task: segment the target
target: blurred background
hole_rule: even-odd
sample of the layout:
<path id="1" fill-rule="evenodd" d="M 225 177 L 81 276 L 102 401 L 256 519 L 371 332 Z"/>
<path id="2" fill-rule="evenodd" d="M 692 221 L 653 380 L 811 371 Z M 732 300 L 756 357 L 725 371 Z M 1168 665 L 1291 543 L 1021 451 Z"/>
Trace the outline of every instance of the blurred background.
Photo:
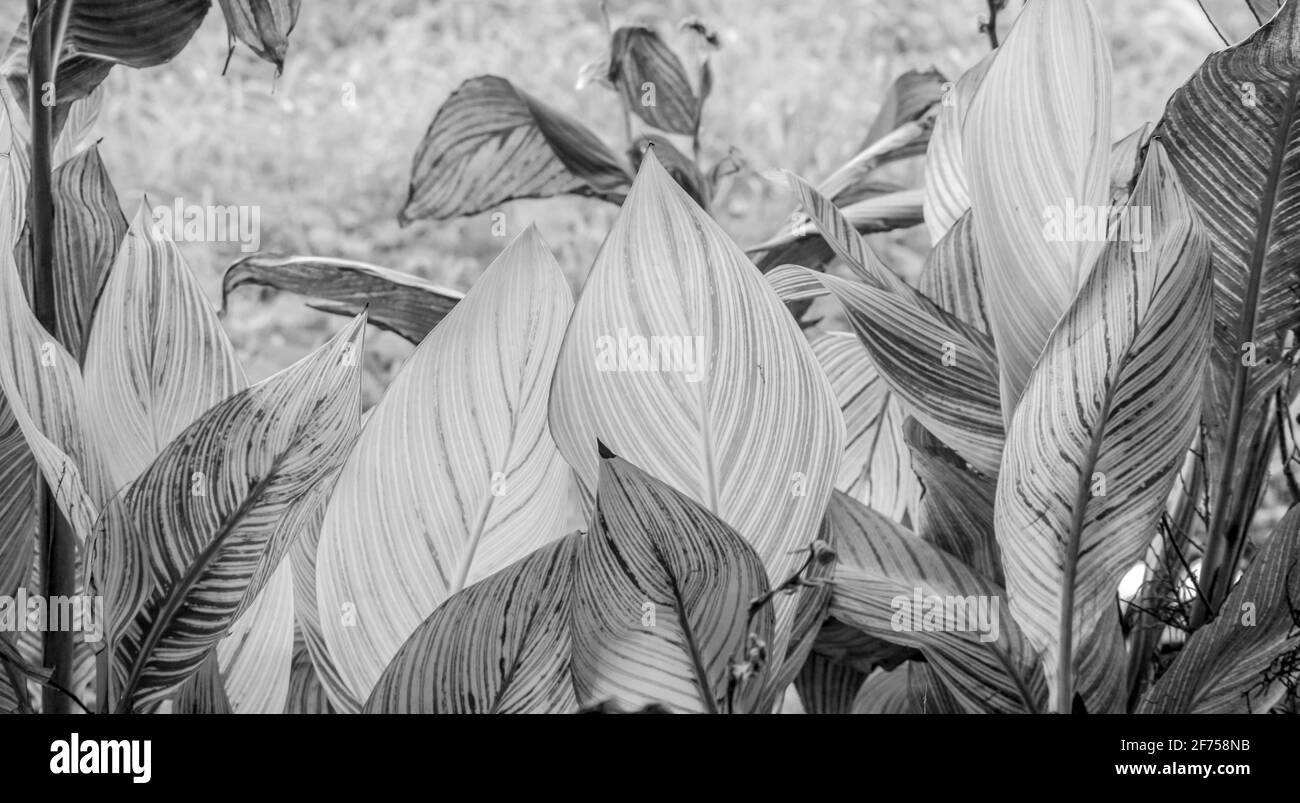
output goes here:
<path id="1" fill-rule="evenodd" d="M 102 153 L 129 219 L 147 193 L 150 204 L 188 203 L 260 206 L 262 249 L 364 260 L 431 278 L 465 291 L 505 242 L 492 236 L 490 215 L 398 227 L 396 216 L 406 197 L 412 157 L 438 107 L 465 78 L 498 73 L 550 105 L 574 114 L 621 153 L 627 148 L 618 98 L 599 84 L 575 90 L 578 68 L 608 52 L 608 36 L 597 0 L 353 0 L 347 3 L 304 1 L 283 76 L 241 46 L 222 75 L 227 49 L 226 24 L 215 5 L 198 35 L 173 63 L 149 70 L 113 70 L 98 128 Z M 647 22 L 672 35 L 683 18 L 696 15 L 720 34 L 722 49 L 713 57 L 714 87 L 703 117 L 703 163 L 710 165 L 735 147 L 753 169 L 732 179 L 715 203 L 715 216 L 743 247 L 773 234 L 790 217 L 792 199 L 756 174 L 778 166 L 819 181 L 854 154 L 893 79 L 907 69 L 935 67 L 953 80 L 991 47 L 977 25 L 986 0 L 670 0 L 640 3 L 612 0 L 607 6 L 614 23 Z M 1159 116 L 1168 97 L 1221 41 L 1195 0 L 1093 0 L 1109 37 L 1114 65 L 1114 139 Z M 298 297 L 245 288 L 234 296 L 224 321 L 252 380 L 264 378 L 317 346 L 341 321 L 310 309 Z M 617 209 L 596 200 L 565 197 L 506 205 L 509 235 L 536 221 L 577 291 Z M 366 401 L 372 402 L 411 347 L 393 335 L 374 332 L 368 341 Z M 185 243 L 184 254 L 217 303 L 224 267 L 241 255 L 237 243 Z M 885 259 L 907 271 L 919 264 L 929 243 L 922 226 L 875 237 Z M 1235 42 L 1255 27 L 1244 0 L 1204 0 L 1226 36 Z M 23 4 L 8 1 L 0 23 L 12 31 Z M 998 19 L 1004 36 L 1023 3 L 1013 0 Z M 905 167 L 920 186 L 921 159 Z"/>

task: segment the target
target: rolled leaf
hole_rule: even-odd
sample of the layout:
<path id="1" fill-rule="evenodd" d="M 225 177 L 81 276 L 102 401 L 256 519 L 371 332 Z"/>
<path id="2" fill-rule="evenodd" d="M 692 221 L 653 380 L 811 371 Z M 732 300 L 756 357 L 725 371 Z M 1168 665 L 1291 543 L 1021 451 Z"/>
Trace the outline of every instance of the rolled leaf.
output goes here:
<path id="1" fill-rule="evenodd" d="M 575 533 L 541 548 L 503 570 L 453 595 L 422 623 L 395 656 L 375 686 L 364 710 L 368 713 L 573 713 L 578 710 L 570 667 L 573 569 L 585 536 Z"/>
<path id="2" fill-rule="evenodd" d="M 243 42 L 260 58 L 275 65 L 277 74 L 282 73 L 289 46 L 289 37 L 297 22 L 302 0 L 220 0 L 220 5 L 228 27 L 229 49 L 233 54 L 236 40 Z"/>
<path id="3" fill-rule="evenodd" d="M 549 424 L 561 452 L 574 468 L 588 502 L 594 494 L 599 471 L 596 441 L 708 508 L 741 534 L 762 557 L 772 586 L 783 584 L 804 560 L 800 553 L 816 539 L 823 507 L 832 486 L 843 447 L 844 426 L 835 396 L 801 331 L 763 277 L 714 220 L 701 211 L 671 178 L 651 151 L 590 272 L 565 337 L 556 372 Z M 794 619 L 795 599 L 777 599 L 777 635 L 771 654 L 784 657 Z"/>
<path id="4" fill-rule="evenodd" d="M 467 295 L 411 356 L 367 421 L 362 437 L 346 463 L 327 508 L 317 553 L 316 573 L 321 624 L 327 645 L 341 676 L 358 700 L 366 699 L 385 668 L 414 630 L 450 596 L 511 564 L 538 547 L 563 535 L 571 475 L 546 428 L 552 375 L 573 302 L 565 278 L 537 230 L 530 226 L 490 265 Z"/>
<path id="5" fill-rule="evenodd" d="M 626 710 L 658 702 L 674 712 L 743 713 L 751 711 L 760 698 L 773 636 L 772 607 L 762 604 L 751 614 L 751 603 L 768 592 L 768 582 L 763 563 L 748 542 L 706 508 L 620 458 L 611 456 L 601 461 L 599 487 L 591 531 L 580 550 L 575 569 L 572 610 L 574 684 L 580 706 L 609 701 Z"/>
<path id="6" fill-rule="evenodd" d="M 222 281 L 223 311 L 233 291 L 242 286 L 262 286 L 320 299 L 328 304 L 312 304 L 315 308 L 336 314 L 352 316 L 365 309 L 371 325 L 394 333 L 418 345 L 464 295 L 460 292 L 444 288 L 415 275 L 351 260 L 309 256 L 285 256 L 259 253 L 240 259 L 228 267 Z"/>
<path id="7" fill-rule="evenodd" d="M 1153 141 L 1129 208 L 1150 215 L 1149 237 L 1145 249 L 1123 241 L 1110 244 L 1067 315 L 1052 335 L 1012 420 L 998 483 L 995 520 L 1013 612 L 1043 658 L 1056 711 L 1070 711 L 1076 690 L 1090 714 L 1115 710 L 1123 705 L 1123 651 L 1119 636 L 1116 595 L 1121 578 L 1141 559 L 1153 537 L 1174 480 L 1197 429 L 1211 326 L 1209 252 L 1204 232 L 1161 145 Z"/>
<path id="8" fill-rule="evenodd" d="M 482 212 L 511 199 L 548 197 L 573 193 L 621 203 L 629 184 L 625 166 L 594 134 L 572 117 L 547 106 L 500 77 L 487 75 L 466 80 L 442 105 L 421 142 L 414 161 L 408 199 L 398 218 L 403 225 L 422 218 L 443 219 Z"/>
<path id="9" fill-rule="evenodd" d="M 1109 50 L 1098 19 L 1088 0 L 1036 0 L 1026 6 L 995 55 L 975 95 L 962 130 L 962 146 L 974 209 L 973 229 L 981 257 L 990 324 L 998 349 L 1003 416 L 1008 421 L 1049 335 L 1092 268 L 1106 236 L 1102 232 L 1091 238 L 1073 236 L 1073 210 L 1109 207 L 1111 69 Z"/>

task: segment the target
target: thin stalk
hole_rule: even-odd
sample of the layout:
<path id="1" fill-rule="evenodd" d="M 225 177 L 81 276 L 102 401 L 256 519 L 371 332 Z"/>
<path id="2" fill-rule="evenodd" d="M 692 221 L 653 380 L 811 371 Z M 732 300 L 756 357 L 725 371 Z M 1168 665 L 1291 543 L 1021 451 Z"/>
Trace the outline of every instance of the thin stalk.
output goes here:
<path id="1" fill-rule="evenodd" d="M 33 308 L 39 322 L 51 336 L 58 330 L 53 264 L 53 201 L 52 190 L 53 106 L 45 103 L 47 87 L 54 79 L 54 41 L 57 27 L 63 28 L 65 14 L 41 13 L 39 0 L 27 0 L 29 27 L 28 100 L 31 129 L 31 161 L 32 171 L 28 217 L 32 247 L 33 281 Z M 43 480 L 40 484 L 38 505 L 39 535 L 42 541 L 40 574 L 45 597 L 48 602 L 75 594 L 75 540 L 57 508 L 50 488 Z M 73 687 L 74 651 L 73 633 L 70 626 L 47 628 L 44 635 L 43 665 L 52 671 L 51 683 L 43 690 L 43 710 L 48 713 L 72 713 L 72 700 L 59 690 Z"/>

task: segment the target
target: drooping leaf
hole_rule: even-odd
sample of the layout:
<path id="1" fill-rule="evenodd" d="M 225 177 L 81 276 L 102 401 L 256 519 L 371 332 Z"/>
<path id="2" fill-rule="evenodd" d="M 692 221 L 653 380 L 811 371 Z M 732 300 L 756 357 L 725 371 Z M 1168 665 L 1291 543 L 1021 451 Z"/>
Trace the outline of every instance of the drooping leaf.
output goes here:
<path id="1" fill-rule="evenodd" d="M 355 698 L 363 701 L 404 642 L 439 605 L 461 590 L 563 534 L 570 475 L 547 430 L 547 406 L 556 358 L 573 303 L 565 278 L 536 229 L 530 226 L 490 265 L 464 299 L 415 351 L 373 412 L 337 483 L 321 532 L 316 565 L 321 624 L 329 651 Z M 345 622 L 340 613 L 351 609 L 355 622 Z"/>
<path id="2" fill-rule="evenodd" d="M 1300 93 L 1300 3 L 1289 2 L 1274 18 L 1242 43 L 1209 56 L 1188 82 L 1174 93 L 1154 136 L 1161 140 L 1210 238 L 1214 277 L 1214 342 L 1206 417 L 1207 485 L 1214 510 L 1202 588 L 1216 601 L 1221 600 L 1233 573 L 1229 556 L 1237 550 L 1242 534 L 1226 532 L 1227 513 L 1233 506 L 1254 505 L 1255 488 L 1242 487 L 1243 467 L 1255 462 L 1251 443 L 1265 423 L 1269 402 L 1290 373 L 1288 334 L 1300 325 L 1300 305 L 1295 302 L 1300 273 L 1300 126 L 1297 122 L 1297 97 Z"/>
<path id="3" fill-rule="evenodd" d="M 866 350 L 854 335 L 847 333 L 824 333 L 811 341 L 812 348 L 830 381 L 840 405 L 846 428 L 845 451 L 834 487 L 897 521 L 914 508 L 919 490 L 910 462 L 902 431 L 903 415 L 896 397 L 877 371 Z"/>
<path id="4" fill-rule="evenodd" d="M 833 391 L 794 320 L 754 266 L 711 218 L 701 211 L 669 176 L 652 153 L 647 155 L 632 189 L 589 274 L 566 335 L 556 372 L 549 422 L 558 447 L 575 470 L 587 500 L 594 494 L 598 473 L 596 440 L 713 511 L 745 538 L 762 557 L 773 586 L 783 584 L 802 561 L 800 552 L 815 540 L 824 504 L 834 481 L 844 438 L 843 422 Z M 777 635 L 771 654 L 784 657 L 791 635 L 796 600 L 784 596 L 777 600 Z"/>
<path id="5" fill-rule="evenodd" d="M 831 616 L 876 638 L 918 650 L 943 680 L 947 691 L 969 712 L 1038 712 L 1046 695 L 1037 658 L 1006 609 L 1002 589 L 937 548 L 926 543 L 897 524 L 837 491 L 828 506 L 827 516 L 840 560 L 833 581 Z"/>
<path id="6" fill-rule="evenodd" d="M 365 309 L 371 324 L 418 344 L 447 314 L 464 295 L 460 292 L 442 287 L 415 275 L 351 260 L 309 256 L 283 256 L 259 253 L 240 259 L 228 267 L 223 279 L 223 310 L 233 291 L 242 286 L 262 286 L 320 299 L 328 303 L 311 305 L 326 312 L 352 316 Z"/>
<path id="7" fill-rule="evenodd" d="M 686 72 L 677 56 L 654 30 L 646 27 L 621 27 L 613 32 L 607 78 L 617 89 L 627 110 L 654 127 L 667 132 L 693 136 L 698 129 L 702 103 L 695 96 Z"/>
<path id="8" fill-rule="evenodd" d="M 354 442 L 359 404 L 359 352 L 365 316 L 358 316 L 326 344 L 291 367 L 213 407 L 168 444 L 147 470 L 106 508 L 89 549 L 87 587 L 104 596 L 114 663 L 125 682 L 111 691 L 121 709 L 139 708 L 168 694 L 198 668 L 204 657 L 257 598 L 290 546 L 311 506 L 304 503 L 322 482 L 331 481 Z"/>
<path id="9" fill-rule="evenodd" d="M 365 706 L 366 713 L 573 713 L 578 710 L 570 667 L 571 639 L 570 623 L 574 562 L 585 536 L 575 533 L 542 547 L 508 567 L 451 596 L 417 628 L 382 674 Z"/>
<path id="10" fill-rule="evenodd" d="M 1008 421 L 1050 333 L 1090 271 L 1105 240 L 1104 233 L 1075 237 L 1072 210 L 1105 208 L 1109 205 L 1111 72 L 1109 50 L 1096 14 L 1087 0 L 1044 0 L 1028 4 L 999 48 L 975 94 L 962 130 L 962 151 L 974 209 L 973 230 L 978 243 L 991 328 L 998 350 L 1004 420 Z"/>
<path id="11" fill-rule="evenodd" d="M 443 219 L 482 212 L 511 199 L 550 197 L 563 194 L 579 194 L 621 203 L 629 185 L 626 169 L 604 143 L 577 120 L 538 101 L 503 78 L 487 75 L 466 80 L 442 105 L 421 142 L 414 161 L 408 199 L 398 218 L 405 225 L 422 218 Z"/>
<path id="12" fill-rule="evenodd" d="M 897 393 L 905 409 L 984 474 L 996 475 L 1003 437 L 997 386 L 997 359 L 990 338 L 946 312 L 888 270 L 833 205 L 802 180 L 790 174 L 791 184 L 798 191 L 802 207 L 818 225 L 825 237 L 857 275 L 859 282 L 812 271 L 806 273 L 821 282 L 843 305 L 850 322 L 886 383 Z M 778 276 L 769 281 L 793 283 Z M 783 272 L 799 268 L 779 268 Z"/>
<path id="13" fill-rule="evenodd" d="M 296 25 L 302 0 L 220 0 L 220 4 L 228 29 L 229 49 L 233 54 L 236 40 L 243 42 L 260 58 L 275 65 L 277 75 L 282 72 L 289 45 L 289 37 Z"/>
<path id="14" fill-rule="evenodd" d="M 103 442 L 105 459 L 115 489 L 122 489 L 140 475 L 172 440 L 209 409 L 247 386 L 243 371 L 207 297 L 176 246 L 165 233 L 153 225 L 145 204 L 141 204 L 107 277 L 85 354 L 85 390 L 91 421 Z"/>
<path id="15" fill-rule="evenodd" d="M 1156 532 L 1172 483 L 1196 432 L 1211 324 L 1209 250 L 1204 232 L 1161 145 L 1153 141 L 1129 207 L 1151 215 L 1147 247 L 1125 242 L 1111 243 L 1048 344 L 1012 420 L 997 489 L 995 520 L 1013 613 L 1044 658 L 1054 710 L 1069 711 L 1077 690 L 1091 714 L 1123 707 L 1123 645 L 1119 635 L 1116 595 L 1121 578 L 1140 560 Z"/>
<path id="16" fill-rule="evenodd" d="M 766 665 L 757 658 L 772 652 L 773 624 L 772 607 L 763 604 L 750 616 L 751 603 L 768 592 L 767 574 L 762 561 L 746 540 L 706 508 L 619 457 L 601 459 L 599 486 L 591 530 L 578 554 L 573 583 L 573 676 L 579 705 L 587 706 L 608 700 L 625 709 L 660 703 L 675 712 L 746 713 L 761 703 Z M 740 675 L 734 667 L 749 662 L 751 673 Z"/>
<path id="17" fill-rule="evenodd" d="M 1221 609 L 1217 618 L 1194 633 L 1168 670 L 1147 693 L 1138 711 L 1144 713 L 1263 713 L 1284 696 L 1293 680 L 1300 651 L 1300 509 L 1293 508 L 1277 525 L 1267 544 L 1257 553 Z"/>
<path id="18" fill-rule="evenodd" d="M 905 124 L 920 120 L 942 100 L 947 82 L 942 73 L 932 67 L 924 70 L 910 69 L 898 76 L 890 86 L 878 112 L 858 150 L 866 149 Z M 903 153 L 897 154 L 895 158 L 917 155 L 925 150 L 927 141 L 920 141 Z"/>

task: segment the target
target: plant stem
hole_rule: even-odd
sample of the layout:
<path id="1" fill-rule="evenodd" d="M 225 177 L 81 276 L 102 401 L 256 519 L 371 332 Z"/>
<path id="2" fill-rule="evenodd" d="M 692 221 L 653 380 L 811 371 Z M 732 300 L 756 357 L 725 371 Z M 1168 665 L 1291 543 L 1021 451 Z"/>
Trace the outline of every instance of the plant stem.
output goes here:
<path id="1" fill-rule="evenodd" d="M 39 0 L 27 0 L 29 29 L 28 102 L 31 131 L 31 179 L 28 221 L 31 234 L 33 275 L 33 308 L 39 322 L 52 337 L 58 331 L 53 264 L 53 207 L 52 186 L 53 104 L 44 103 L 54 75 L 54 41 L 56 13 L 41 14 Z M 58 597 L 71 597 L 75 592 L 75 541 L 66 522 L 60 514 L 48 484 L 43 481 L 39 483 L 38 515 L 41 544 L 40 574 L 45 598 L 50 605 Z M 44 635 L 43 662 L 53 673 L 51 681 L 64 689 L 73 686 L 73 637 L 70 623 L 60 623 L 59 627 L 48 627 Z M 43 710 L 47 713 L 71 713 L 72 703 L 68 696 L 47 685 L 43 692 Z"/>

